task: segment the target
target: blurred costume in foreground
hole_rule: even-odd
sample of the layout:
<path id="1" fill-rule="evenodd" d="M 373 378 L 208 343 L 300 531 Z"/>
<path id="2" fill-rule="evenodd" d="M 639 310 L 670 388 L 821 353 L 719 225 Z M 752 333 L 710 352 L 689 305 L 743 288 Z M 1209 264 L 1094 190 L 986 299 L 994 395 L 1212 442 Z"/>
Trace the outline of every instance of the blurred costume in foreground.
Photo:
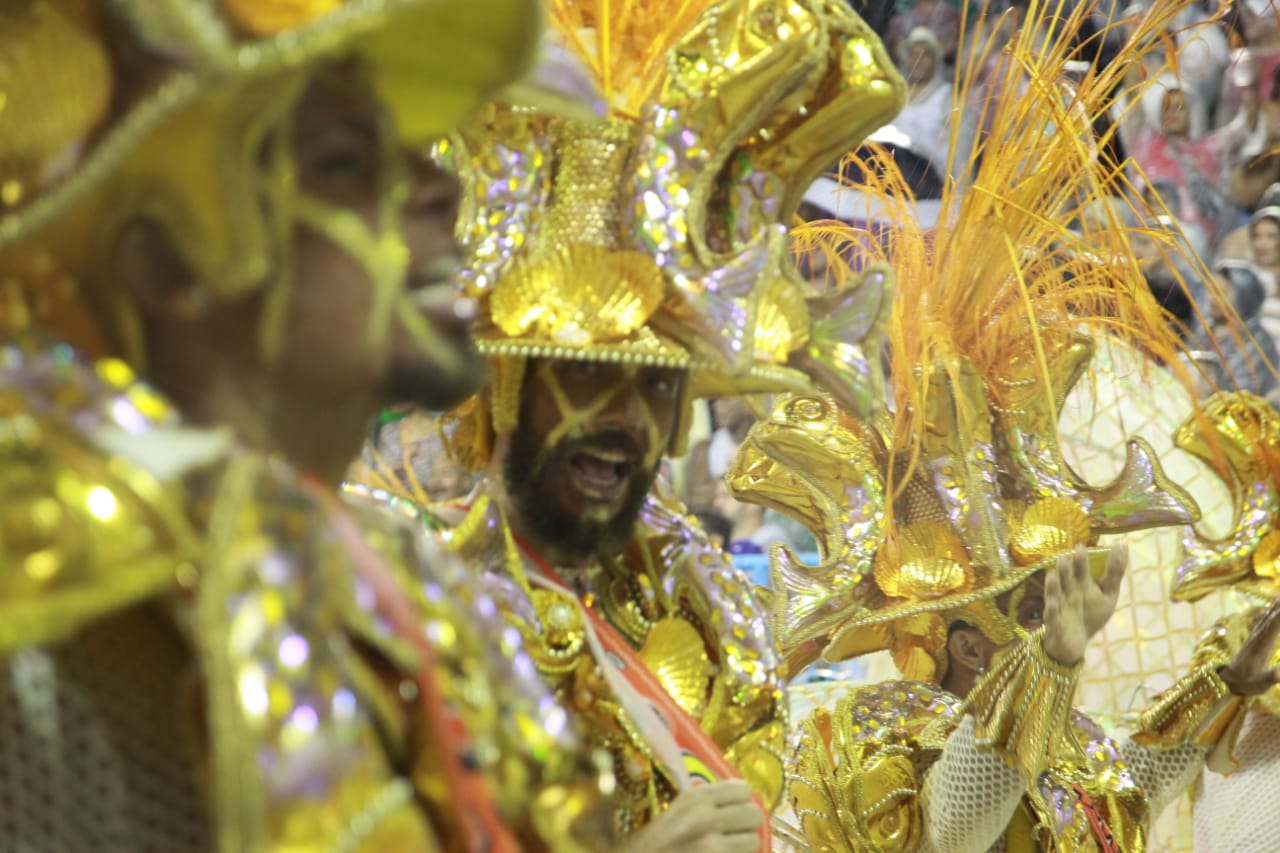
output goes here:
<path id="1" fill-rule="evenodd" d="M 415 154 L 529 66 L 540 17 L 531 0 L 324 1 L 24 0 L 0 8 L 0 184 L 0 678 L 0 849 L 30 851 L 318 851 L 575 849 L 564 827 L 600 780 L 554 704 L 450 554 L 426 537 L 417 522 L 338 500 L 334 481 L 399 369 L 434 377 L 421 386 L 448 401 L 474 388 L 465 353 L 409 290 L 433 281 L 421 267 L 452 252 L 450 219 L 432 229 L 422 195 L 456 196 L 452 181 Z M 185 401 L 181 412 L 135 376 L 135 369 Z"/>

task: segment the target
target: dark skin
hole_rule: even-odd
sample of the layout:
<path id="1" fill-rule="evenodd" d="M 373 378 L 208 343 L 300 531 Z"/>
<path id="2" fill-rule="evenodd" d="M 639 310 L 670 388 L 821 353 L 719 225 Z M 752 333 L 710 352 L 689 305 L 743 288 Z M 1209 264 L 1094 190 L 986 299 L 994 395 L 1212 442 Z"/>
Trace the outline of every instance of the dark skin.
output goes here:
<path id="1" fill-rule="evenodd" d="M 212 299 L 165 231 L 152 221 L 139 219 L 120 231 L 111 259 L 114 280 L 124 283 L 123 294 L 140 312 L 146 331 L 150 378 L 195 424 L 231 426 L 241 442 L 265 451 L 282 453 L 297 467 L 337 486 L 362 443 L 368 421 L 385 404 L 403 401 L 440 409 L 464 398 L 483 381 L 482 365 L 466 339 L 467 318 L 456 314 L 448 298 L 423 299 L 421 311 L 445 345 L 445 360 L 425 351 L 396 319 L 382 342 L 370 342 L 365 329 L 373 304 L 373 288 L 366 268 L 324 234 L 298 224 L 292 248 L 294 281 L 283 319 L 283 352 L 275 362 L 265 358 L 259 343 L 266 301 L 261 292 L 232 302 Z M 311 198 L 354 212 L 373 229 L 380 199 L 391 175 L 386 135 L 390 130 L 371 91 L 336 67 L 318 74 L 296 106 L 289 141 L 300 186 Z M 403 153 L 397 168 L 412 184 L 401 210 L 400 235 L 412 258 L 405 291 L 446 297 L 459 253 L 452 233 L 461 192 L 456 180 L 420 156 Z"/>
<path id="2" fill-rule="evenodd" d="M 647 494 L 655 479 L 659 462 L 673 440 L 686 378 L 682 371 L 655 367 L 628 368 L 617 364 L 581 361 L 531 361 L 527 368 L 519 420 L 515 434 L 500 436 L 496 442 L 491 481 L 504 483 L 504 504 L 515 532 L 555 566 L 582 567 L 622 546 L 610 532 L 626 537 L 635 520 L 635 497 Z M 523 471 L 514 473 L 507 459 L 514 452 Z"/>

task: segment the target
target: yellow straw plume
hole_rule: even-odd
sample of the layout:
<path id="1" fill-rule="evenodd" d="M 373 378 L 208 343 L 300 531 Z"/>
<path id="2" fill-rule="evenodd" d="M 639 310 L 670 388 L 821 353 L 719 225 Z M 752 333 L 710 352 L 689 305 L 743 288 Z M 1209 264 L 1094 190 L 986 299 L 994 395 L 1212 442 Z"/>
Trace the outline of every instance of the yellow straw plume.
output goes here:
<path id="1" fill-rule="evenodd" d="M 633 117 L 655 92 L 667 70 L 669 52 L 679 38 L 685 35 L 710 4 L 703 0 L 549 0 L 550 21 L 568 47 L 582 58 L 614 111 Z"/>

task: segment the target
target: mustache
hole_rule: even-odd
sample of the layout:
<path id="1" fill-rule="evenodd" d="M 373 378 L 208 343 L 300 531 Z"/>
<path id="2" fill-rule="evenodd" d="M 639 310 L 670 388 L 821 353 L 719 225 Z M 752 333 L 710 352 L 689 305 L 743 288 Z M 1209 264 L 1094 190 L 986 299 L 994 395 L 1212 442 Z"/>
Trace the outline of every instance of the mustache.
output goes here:
<path id="1" fill-rule="evenodd" d="M 557 456 L 567 457 L 579 451 L 594 450 L 619 453 L 627 456 L 633 466 L 637 466 L 645 460 L 645 448 L 636 437 L 626 430 L 618 429 L 607 429 L 587 435 L 566 439 L 560 443 L 555 452 Z"/>

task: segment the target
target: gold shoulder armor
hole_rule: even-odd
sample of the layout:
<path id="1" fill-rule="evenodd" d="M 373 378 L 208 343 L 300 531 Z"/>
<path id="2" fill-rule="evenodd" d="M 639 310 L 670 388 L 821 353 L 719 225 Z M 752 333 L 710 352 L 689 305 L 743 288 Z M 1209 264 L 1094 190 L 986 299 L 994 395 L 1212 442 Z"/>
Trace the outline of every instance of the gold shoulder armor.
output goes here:
<path id="1" fill-rule="evenodd" d="M 84 362 L 66 347 L 0 342 L 0 444 L 0 655 L 20 646 L 60 640 L 90 621 L 156 593 L 172 583 L 182 565 L 194 555 L 196 541 L 183 512 L 184 502 L 179 491 L 165 486 L 147 468 L 110 448 L 145 442 L 148 431 L 167 421 L 157 397 L 135 382 L 120 362 Z M 145 448 L 134 456 L 145 458 Z"/>

